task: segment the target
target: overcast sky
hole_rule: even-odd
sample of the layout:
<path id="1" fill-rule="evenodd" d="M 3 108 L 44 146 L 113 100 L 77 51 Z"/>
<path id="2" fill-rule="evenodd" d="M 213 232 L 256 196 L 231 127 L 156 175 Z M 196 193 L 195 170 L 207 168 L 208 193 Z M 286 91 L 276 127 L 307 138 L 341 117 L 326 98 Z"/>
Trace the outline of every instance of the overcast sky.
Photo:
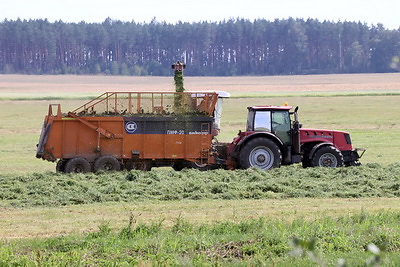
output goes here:
<path id="1" fill-rule="evenodd" d="M 0 0 L 0 21 L 7 19 L 47 19 L 52 22 L 58 20 L 66 22 L 102 22 L 108 17 L 116 20 L 142 22 L 149 22 L 154 18 L 161 22 L 175 23 L 179 21 L 187 22 L 210 21 L 220 21 L 224 19 L 235 18 L 255 19 L 262 18 L 269 20 L 282 19 L 290 17 L 307 19 L 312 18 L 321 20 L 342 21 L 360 21 L 369 25 L 381 23 L 388 29 L 400 29 L 400 0 L 276 0 L 272 1 L 268 0 L 155 0 Z"/>

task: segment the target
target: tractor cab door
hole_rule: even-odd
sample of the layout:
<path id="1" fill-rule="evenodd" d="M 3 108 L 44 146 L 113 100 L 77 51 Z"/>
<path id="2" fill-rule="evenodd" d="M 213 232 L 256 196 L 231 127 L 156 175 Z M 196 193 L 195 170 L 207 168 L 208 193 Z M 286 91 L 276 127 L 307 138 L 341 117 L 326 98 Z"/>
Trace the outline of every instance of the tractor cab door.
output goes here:
<path id="1" fill-rule="evenodd" d="M 272 111 L 271 115 L 272 115 L 271 121 L 272 131 L 275 135 L 279 137 L 283 143 L 283 144 L 290 145 L 291 143 L 291 124 L 289 112 L 285 110 L 280 110 L 278 111 Z"/>

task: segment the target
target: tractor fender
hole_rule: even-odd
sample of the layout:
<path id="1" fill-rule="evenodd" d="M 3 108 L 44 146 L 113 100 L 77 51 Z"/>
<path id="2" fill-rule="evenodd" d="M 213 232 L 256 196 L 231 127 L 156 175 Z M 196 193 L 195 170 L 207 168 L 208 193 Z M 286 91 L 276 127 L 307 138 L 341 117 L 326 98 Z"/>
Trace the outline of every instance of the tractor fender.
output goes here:
<path id="1" fill-rule="evenodd" d="M 283 145 L 282 141 L 273 134 L 268 132 L 257 132 L 249 135 L 240 140 L 235 147 L 233 152 L 239 152 L 242 146 L 246 144 L 249 141 L 255 138 L 261 137 L 270 139 L 276 143 L 281 150 L 283 146 Z"/>
<path id="2" fill-rule="evenodd" d="M 333 143 L 325 142 L 321 142 L 323 143 L 319 143 L 314 146 L 311 150 L 308 156 L 308 159 L 312 159 L 316 151 L 320 148 L 326 146 L 333 146 L 335 147 Z"/>

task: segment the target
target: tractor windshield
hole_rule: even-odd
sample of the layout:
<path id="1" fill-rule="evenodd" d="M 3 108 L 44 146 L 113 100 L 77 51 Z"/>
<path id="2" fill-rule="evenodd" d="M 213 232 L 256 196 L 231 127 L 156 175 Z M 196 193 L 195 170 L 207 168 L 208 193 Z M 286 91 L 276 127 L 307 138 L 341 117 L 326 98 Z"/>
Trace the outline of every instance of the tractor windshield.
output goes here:
<path id="1" fill-rule="evenodd" d="M 247 131 L 271 131 L 271 111 L 249 111 L 247 121 Z"/>
<path id="2" fill-rule="evenodd" d="M 254 131 L 271 131 L 271 112 L 269 111 L 259 111 L 255 113 L 254 120 Z"/>

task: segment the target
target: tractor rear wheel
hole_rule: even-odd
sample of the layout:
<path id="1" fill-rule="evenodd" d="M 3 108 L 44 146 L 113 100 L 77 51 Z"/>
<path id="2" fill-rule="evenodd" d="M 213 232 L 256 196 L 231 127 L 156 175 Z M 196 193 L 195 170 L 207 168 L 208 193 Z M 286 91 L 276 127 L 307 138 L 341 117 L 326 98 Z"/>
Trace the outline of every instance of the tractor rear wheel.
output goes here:
<path id="1" fill-rule="evenodd" d="M 333 167 L 331 168 L 343 166 L 343 156 L 339 150 L 333 146 L 323 146 L 316 151 L 312 158 L 311 162 L 311 166 L 314 167 Z"/>
<path id="2" fill-rule="evenodd" d="M 259 137 L 251 140 L 243 147 L 240 153 L 240 164 L 242 168 L 247 168 L 256 167 L 261 169 L 266 170 L 277 167 L 280 167 L 282 158 L 280 149 L 272 140 L 264 138 Z"/>
<path id="3" fill-rule="evenodd" d="M 91 170 L 91 166 L 89 162 L 85 159 L 80 157 L 76 157 L 69 160 L 68 161 L 65 165 L 65 172 L 68 173 L 83 173 L 90 172 Z"/>
<path id="4" fill-rule="evenodd" d="M 107 155 L 104 155 L 95 160 L 94 165 L 94 171 L 119 171 L 121 167 L 119 162 L 115 157 Z"/>

